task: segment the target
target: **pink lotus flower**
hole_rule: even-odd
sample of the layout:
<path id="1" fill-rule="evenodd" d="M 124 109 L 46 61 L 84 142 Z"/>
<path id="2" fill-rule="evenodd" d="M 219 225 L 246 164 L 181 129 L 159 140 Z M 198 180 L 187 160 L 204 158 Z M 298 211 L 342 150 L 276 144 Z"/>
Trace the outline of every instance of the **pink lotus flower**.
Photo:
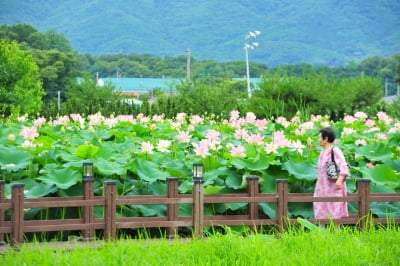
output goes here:
<path id="1" fill-rule="evenodd" d="M 379 140 L 386 140 L 387 138 L 387 136 L 383 133 L 379 132 L 381 133 L 376 133 L 375 136 L 376 139 Z"/>
<path id="2" fill-rule="evenodd" d="M 204 158 L 205 158 L 210 155 L 209 150 L 208 144 L 205 140 L 201 141 L 197 144 L 198 143 L 192 143 L 196 155 L 201 157 Z"/>
<path id="3" fill-rule="evenodd" d="M 249 123 L 254 123 L 256 121 L 256 117 L 254 113 L 250 112 L 249 111 L 246 115 L 246 122 Z"/>
<path id="4" fill-rule="evenodd" d="M 392 123 L 393 119 L 388 116 L 385 112 L 381 111 L 377 113 L 377 116 L 379 120 L 384 122 L 384 123 L 388 125 L 388 124 Z"/>
<path id="5" fill-rule="evenodd" d="M 206 138 L 211 142 L 220 142 L 219 135 L 220 137 L 220 132 L 219 132 L 215 130 L 208 130 L 206 134 Z"/>
<path id="6" fill-rule="evenodd" d="M 191 135 L 187 132 L 182 131 L 178 131 L 178 133 L 176 137 L 180 143 L 189 143 L 192 136 L 193 135 Z"/>
<path id="7" fill-rule="evenodd" d="M 190 123 L 193 125 L 201 124 L 203 121 L 203 119 L 198 115 L 193 115 L 190 120 Z"/>
<path id="8" fill-rule="evenodd" d="M 240 112 L 236 110 L 234 110 L 230 112 L 230 121 L 235 121 L 240 118 Z"/>
<path id="9" fill-rule="evenodd" d="M 232 121 L 230 121 L 230 124 L 232 128 L 239 128 L 243 126 L 246 122 L 246 120 L 242 118 L 239 118 L 239 119 Z"/>
<path id="10" fill-rule="evenodd" d="M 37 128 L 35 126 L 31 127 L 29 127 L 23 126 L 22 130 L 20 132 L 20 136 L 27 140 L 32 140 L 39 136 L 38 131 L 37 133 Z"/>
<path id="11" fill-rule="evenodd" d="M 176 118 L 177 121 L 181 123 L 184 123 L 186 120 L 186 113 L 177 113 Z"/>
<path id="12" fill-rule="evenodd" d="M 132 124 L 136 124 L 136 119 L 134 119 L 133 115 L 118 115 L 117 117 L 118 121 L 122 121 L 131 122 Z"/>
<path id="13" fill-rule="evenodd" d="M 278 152 L 277 147 L 275 146 L 273 142 L 269 142 L 271 143 L 267 143 L 265 146 L 265 150 L 266 154 L 270 154 L 272 153 L 277 154 Z"/>
<path id="14" fill-rule="evenodd" d="M 153 115 L 152 120 L 158 122 L 164 121 L 163 120 L 163 115 Z"/>
<path id="15" fill-rule="evenodd" d="M 262 136 L 259 134 L 254 134 L 250 135 L 245 139 L 247 143 L 254 145 L 262 145 L 263 143 L 263 136 Z"/>
<path id="16" fill-rule="evenodd" d="M 277 131 L 272 134 L 273 145 L 277 148 L 284 147 L 286 147 L 288 145 L 288 141 L 285 137 L 283 131 Z"/>
<path id="17" fill-rule="evenodd" d="M 314 122 L 318 122 L 322 121 L 323 117 L 320 115 L 311 115 L 311 121 Z"/>
<path id="18" fill-rule="evenodd" d="M 363 146 L 367 144 L 365 140 L 363 139 L 357 139 L 355 142 L 356 145 L 358 146 L 363 145 Z"/>
<path id="19" fill-rule="evenodd" d="M 343 130 L 341 134 L 343 136 L 351 135 L 352 134 L 357 132 L 353 129 L 351 128 L 343 128 Z"/>
<path id="20" fill-rule="evenodd" d="M 39 127 L 46 122 L 46 119 L 42 117 L 40 117 L 36 119 L 33 121 L 34 126 Z"/>
<path id="21" fill-rule="evenodd" d="M 170 152 L 168 148 L 171 146 L 171 141 L 169 140 L 160 140 L 157 146 L 157 150 L 161 152 L 169 153 Z"/>
<path id="22" fill-rule="evenodd" d="M 101 125 L 105 118 L 102 116 L 100 112 L 93 115 L 90 115 L 88 116 L 89 124 L 90 125 L 92 126 Z"/>
<path id="23" fill-rule="evenodd" d="M 244 129 L 240 128 L 242 129 L 237 129 L 234 134 L 234 137 L 237 139 L 246 139 L 249 135 L 246 129 Z"/>
<path id="24" fill-rule="evenodd" d="M 104 120 L 104 124 L 107 125 L 108 128 L 111 128 L 117 125 L 118 124 L 118 120 L 115 118 L 107 118 Z"/>
<path id="25" fill-rule="evenodd" d="M 355 117 L 358 119 L 363 120 L 367 119 L 368 115 L 366 113 L 362 112 L 357 112 L 354 114 L 354 118 Z"/>
<path id="26" fill-rule="evenodd" d="M 295 140 L 297 141 L 289 141 L 288 146 L 288 147 L 293 149 L 295 150 L 301 155 L 303 154 L 303 150 L 306 146 L 302 144 L 300 140 Z"/>
<path id="27" fill-rule="evenodd" d="M 8 135 L 8 140 L 10 141 L 14 141 L 16 139 L 15 135 L 11 133 L 11 134 Z"/>
<path id="28" fill-rule="evenodd" d="M 229 146 L 230 153 L 232 157 L 242 157 L 240 158 L 246 157 L 245 151 L 245 147 L 241 145 L 239 145 L 236 147 L 232 145 Z"/>
<path id="29" fill-rule="evenodd" d="M 284 126 L 285 128 L 289 126 L 290 124 L 289 120 L 288 122 L 287 119 L 285 117 L 281 116 L 277 118 L 276 121 L 278 123 Z"/>
<path id="30" fill-rule="evenodd" d="M 371 127 L 370 128 L 375 126 L 375 121 L 370 119 L 369 119 L 365 121 L 365 124 L 367 127 Z"/>
<path id="31" fill-rule="evenodd" d="M 268 122 L 266 119 L 261 119 L 263 120 L 257 119 L 254 123 L 256 127 L 260 130 L 266 129 L 265 128 Z"/>
<path id="32" fill-rule="evenodd" d="M 153 154 L 154 146 L 149 142 L 142 142 L 141 145 L 141 149 L 143 153 L 149 154 Z"/>
<path id="33" fill-rule="evenodd" d="M 343 119 L 346 124 L 350 124 L 356 121 L 357 119 L 355 117 L 348 115 L 346 115 Z"/>
<path id="34" fill-rule="evenodd" d="M 70 114 L 70 116 L 72 120 L 72 121 L 82 123 L 84 122 L 84 118 L 81 118 L 83 117 L 79 114 Z"/>
<path id="35" fill-rule="evenodd" d="M 32 148 L 36 146 L 31 142 L 33 141 L 27 140 L 26 140 L 20 145 L 24 148 Z"/>
<path id="36" fill-rule="evenodd" d="M 52 125 L 54 126 L 59 125 L 64 125 L 69 123 L 70 121 L 70 120 L 69 116 L 65 116 L 67 115 L 58 117 L 58 119 L 52 121 Z"/>
<path id="37" fill-rule="evenodd" d="M 322 126 L 320 127 L 330 127 L 330 123 L 325 121 L 323 123 L 322 121 L 320 125 Z"/>

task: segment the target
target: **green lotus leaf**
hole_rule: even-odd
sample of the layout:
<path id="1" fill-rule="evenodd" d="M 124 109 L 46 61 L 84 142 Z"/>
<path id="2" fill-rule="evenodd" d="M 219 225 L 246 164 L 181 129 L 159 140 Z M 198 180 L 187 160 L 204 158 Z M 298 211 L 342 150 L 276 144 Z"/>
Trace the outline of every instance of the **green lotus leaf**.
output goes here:
<path id="1" fill-rule="evenodd" d="M 180 184 L 178 188 L 179 192 L 180 193 L 184 194 L 189 193 L 191 192 L 193 187 L 193 183 L 190 181 L 186 180 L 184 181 Z"/>
<path id="2" fill-rule="evenodd" d="M 168 172 L 159 170 L 157 164 L 140 158 L 135 158 L 128 164 L 130 164 L 129 169 L 133 172 L 137 174 L 141 179 L 147 181 L 151 183 L 154 182 L 158 180 L 166 180 L 166 178 L 170 176 Z"/>
<path id="3" fill-rule="evenodd" d="M 300 216 L 304 218 L 310 218 L 314 217 L 313 205 L 312 203 L 292 202 L 294 203 L 290 203 L 288 208 L 288 212 L 290 216 L 296 216 L 294 217 Z"/>
<path id="4" fill-rule="evenodd" d="M 223 188 L 224 190 L 224 186 L 215 186 L 209 185 L 204 188 L 204 193 L 207 194 L 216 194 L 222 190 Z"/>
<path id="5" fill-rule="evenodd" d="M 166 195 L 167 193 L 167 186 L 165 182 L 163 181 L 157 181 L 152 183 L 151 182 L 148 186 L 148 189 L 151 194 L 154 195 Z"/>
<path id="6" fill-rule="evenodd" d="M 276 186 L 275 177 L 268 174 L 264 174 L 263 176 L 262 174 L 262 179 L 259 181 L 260 185 L 260 192 L 263 193 L 276 193 Z"/>
<path id="7" fill-rule="evenodd" d="M 245 203 L 223 203 L 219 204 L 215 204 L 215 210 L 220 213 L 224 213 L 228 210 L 232 210 L 233 211 L 238 210 L 247 206 L 249 204 Z"/>
<path id="8" fill-rule="evenodd" d="M 384 145 L 385 144 L 375 142 L 374 144 L 357 147 L 355 149 L 355 153 L 368 159 L 374 161 L 385 161 L 390 160 L 391 156 L 391 149 Z"/>
<path id="9" fill-rule="evenodd" d="M 237 173 L 233 173 L 227 177 L 225 181 L 227 187 L 234 188 L 234 189 L 238 189 L 242 187 L 243 179 L 244 176 Z"/>
<path id="10" fill-rule="evenodd" d="M 275 218 L 276 210 L 276 204 L 274 203 L 259 203 L 259 205 L 261 208 L 264 214 L 268 215 L 271 219 L 273 219 Z"/>
<path id="11" fill-rule="evenodd" d="M 394 188 L 396 188 L 400 186 L 400 174 L 395 172 L 395 171 L 388 166 L 381 164 L 383 165 L 378 165 L 372 168 L 367 167 L 365 166 L 361 168 L 361 172 L 362 172 L 364 178 L 368 178 L 378 183 L 383 183 L 391 186 Z"/>
<path id="12" fill-rule="evenodd" d="M 57 155 L 57 158 L 59 158 L 63 161 L 68 162 L 73 162 L 82 161 L 82 157 L 77 156 L 68 152 L 69 151 L 61 150 L 60 150 Z"/>
<path id="13" fill-rule="evenodd" d="M 38 177 L 37 180 L 40 180 L 49 185 L 54 185 L 60 189 L 67 189 L 74 185 L 82 178 L 82 174 L 79 172 L 70 168 L 65 168 L 59 169 L 53 164 L 46 166 L 47 170 L 47 174 L 41 177 Z"/>
<path id="14" fill-rule="evenodd" d="M 296 179 L 302 179 L 310 181 L 314 181 L 317 177 L 317 173 L 316 166 L 306 161 L 304 162 L 300 162 L 288 161 L 283 164 L 283 168 L 287 170 L 291 176 L 292 176 Z"/>
<path id="15" fill-rule="evenodd" d="M 260 154 L 259 158 L 252 158 L 246 159 L 236 158 L 232 159 L 232 165 L 239 169 L 245 169 L 254 171 L 258 171 L 267 169 L 269 166 L 269 162 L 268 157 L 263 154 Z"/>
<path id="16" fill-rule="evenodd" d="M 10 148 L 0 145 L 0 165 L 1 169 L 5 169 L 9 171 L 16 171 L 27 168 L 30 163 L 32 156 L 29 152 L 22 150 L 20 150 L 15 147 L 10 147 Z"/>
<path id="17" fill-rule="evenodd" d="M 400 216 L 400 202 L 373 202 L 370 204 L 370 208 L 373 214 L 375 214 L 380 218 L 384 218 L 391 219 L 396 218 Z"/>
<path id="18" fill-rule="evenodd" d="M 192 204 L 179 204 L 178 211 L 178 215 L 181 216 L 191 216 L 192 214 Z M 205 214 L 206 216 L 206 213 Z"/>
<path id="19" fill-rule="evenodd" d="M 186 176 L 186 171 L 187 169 L 184 163 L 180 161 L 170 160 L 172 161 L 168 161 L 165 165 L 167 173 L 168 172 L 171 177 L 175 177 L 182 178 Z"/>
<path id="20" fill-rule="evenodd" d="M 222 167 L 218 167 L 220 168 L 210 170 L 205 172 L 204 174 L 204 178 L 205 182 L 204 181 L 204 186 L 211 185 L 221 185 L 225 186 L 225 180 L 228 176 L 236 174 L 235 173 L 235 172 L 232 168 Z"/>
<path id="21" fill-rule="evenodd" d="M 139 210 L 140 213 L 142 213 L 142 215 L 147 217 L 154 216 L 165 216 L 166 210 L 166 205 L 164 204 L 149 204 L 145 205 L 131 205 L 130 207 L 135 210 Z"/>
<path id="22" fill-rule="evenodd" d="M 78 147 L 74 154 L 75 155 L 85 159 L 92 158 L 95 156 L 99 149 L 100 148 L 94 145 L 85 144 L 78 146 Z"/>
<path id="23" fill-rule="evenodd" d="M 46 196 L 51 193 L 55 192 L 58 188 L 54 186 L 38 182 L 33 179 L 29 178 L 24 178 L 7 185 L 8 188 L 6 190 L 7 194 L 11 194 L 11 189 L 10 187 L 14 184 L 24 184 L 24 196 L 28 198 L 37 198 Z"/>
<path id="24" fill-rule="evenodd" d="M 39 136 L 39 137 L 35 139 L 35 143 L 40 143 L 44 146 L 50 146 L 57 140 L 49 136 Z"/>
<path id="25" fill-rule="evenodd" d="M 57 187 L 56 186 L 44 183 L 36 183 L 36 185 L 30 189 L 25 193 L 25 197 L 30 198 L 37 198 L 44 197 L 48 195 L 57 191 Z"/>
<path id="26" fill-rule="evenodd" d="M 97 170 L 99 174 L 102 174 L 106 176 L 117 175 L 126 175 L 127 171 L 126 167 L 122 164 L 117 161 L 112 161 L 101 158 L 96 158 L 93 162 L 94 166 Z"/>
<path id="27" fill-rule="evenodd" d="M 383 163 L 394 170 L 400 173 L 400 159 L 396 159 L 398 160 L 392 160 L 384 161 Z"/>

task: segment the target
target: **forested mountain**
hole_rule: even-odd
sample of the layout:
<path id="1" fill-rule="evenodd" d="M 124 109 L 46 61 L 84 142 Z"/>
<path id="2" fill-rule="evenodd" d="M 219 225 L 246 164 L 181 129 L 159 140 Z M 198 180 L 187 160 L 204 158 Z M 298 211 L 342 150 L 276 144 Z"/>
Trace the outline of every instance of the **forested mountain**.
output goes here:
<path id="1" fill-rule="evenodd" d="M 394 0 L 266 0 L 137 0 L 0 0 L 0 24 L 12 25 L 22 23 L 30 24 L 41 31 L 54 30 L 65 35 L 71 42 L 73 48 L 79 52 L 99 55 L 125 53 L 148 54 L 156 56 L 175 56 L 184 55 L 189 47 L 193 57 L 200 60 L 209 59 L 220 61 L 244 60 L 244 39 L 249 31 L 259 30 L 263 33 L 256 40 L 260 45 L 255 49 L 250 51 L 250 60 L 266 64 L 270 66 L 305 62 L 313 64 L 325 64 L 337 66 L 375 56 L 387 57 L 400 52 L 400 1 Z"/>

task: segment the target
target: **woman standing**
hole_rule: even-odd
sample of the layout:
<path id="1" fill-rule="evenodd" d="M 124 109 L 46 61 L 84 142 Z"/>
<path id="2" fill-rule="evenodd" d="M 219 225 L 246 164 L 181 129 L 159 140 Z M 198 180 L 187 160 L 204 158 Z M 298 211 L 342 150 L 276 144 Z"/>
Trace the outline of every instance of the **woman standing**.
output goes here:
<path id="1" fill-rule="evenodd" d="M 335 135 L 333 129 L 329 127 L 319 130 L 319 145 L 323 148 L 319 156 L 318 161 L 317 172 L 318 176 L 314 193 L 314 197 L 322 197 L 326 196 L 333 197 L 335 196 L 340 197 L 345 197 L 347 194 L 345 179 L 349 174 L 349 170 L 343 154 L 341 150 L 333 145 L 335 139 Z M 314 208 L 314 215 L 316 219 L 335 219 L 349 216 L 347 206 L 347 202 L 314 202 L 313 206 Z M 339 173 L 336 181 L 328 180 L 326 163 L 331 161 L 331 152 L 333 152 L 334 157 Z"/>

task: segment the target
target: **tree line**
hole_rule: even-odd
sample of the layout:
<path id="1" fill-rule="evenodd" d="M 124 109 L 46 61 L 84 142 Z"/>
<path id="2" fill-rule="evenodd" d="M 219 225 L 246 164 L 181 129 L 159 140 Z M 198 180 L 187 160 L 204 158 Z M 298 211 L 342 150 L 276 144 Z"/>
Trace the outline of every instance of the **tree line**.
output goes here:
<path id="1" fill-rule="evenodd" d="M 322 112 L 340 116 L 347 112 L 378 103 L 382 95 L 382 87 L 385 82 L 395 84 L 400 82 L 400 54 L 386 58 L 374 57 L 365 59 L 359 63 L 353 62 L 341 67 L 331 67 L 324 65 L 315 66 L 307 63 L 269 67 L 265 64 L 250 62 L 251 73 L 253 77 L 261 77 L 262 81 L 259 89 L 249 101 L 246 96 L 246 84 L 242 81 L 233 81 L 232 78 L 243 77 L 245 68 L 245 61 L 219 62 L 212 60 L 197 60 L 191 57 L 191 79 L 186 81 L 187 58 L 183 56 L 173 57 L 157 57 L 146 54 L 121 54 L 96 56 L 89 54 L 80 54 L 72 49 L 68 39 L 62 34 L 53 31 L 41 32 L 28 24 L 18 24 L 10 26 L 3 24 L 0 28 L 1 49 L 0 74 L 0 111 L 3 117 L 26 113 L 36 115 L 53 116 L 75 112 L 89 113 L 99 111 L 105 113 L 164 113 L 172 116 L 178 112 L 208 112 L 222 115 L 231 109 L 240 109 L 244 111 L 253 111 L 262 116 L 292 115 L 294 110 L 301 110 L 309 112 Z M 149 103 L 149 95 L 142 95 L 143 105 L 133 106 L 120 101 L 128 96 L 118 94 L 112 84 L 101 87 L 96 86 L 95 78 L 97 73 L 104 77 L 169 77 L 183 79 L 177 86 L 178 95 L 165 95 L 157 90 L 157 101 Z M 351 100 L 344 109 L 329 105 L 341 103 L 340 98 L 345 96 Z M 316 82 L 328 85 L 334 91 L 325 91 L 327 95 L 320 94 L 327 89 L 313 84 Z M 27 97 L 32 89 L 39 98 Z M 360 97 L 348 97 L 350 92 L 357 92 Z M 329 100 L 316 100 L 316 94 Z M 30 100 L 39 102 L 34 104 L 26 104 Z M 337 102 L 332 98 L 332 94 L 337 95 Z M 271 88 L 280 88 L 277 92 Z"/>

